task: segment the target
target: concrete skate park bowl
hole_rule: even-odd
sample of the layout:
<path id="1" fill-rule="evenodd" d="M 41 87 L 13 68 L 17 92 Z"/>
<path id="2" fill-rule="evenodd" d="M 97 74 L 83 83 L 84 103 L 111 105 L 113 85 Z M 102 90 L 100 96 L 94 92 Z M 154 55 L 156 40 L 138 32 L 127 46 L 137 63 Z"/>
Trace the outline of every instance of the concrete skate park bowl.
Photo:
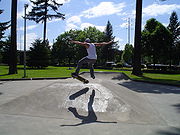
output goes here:
<path id="1" fill-rule="evenodd" d="M 10 101 L 0 105 L 0 114 L 20 115 L 36 117 L 41 117 L 62 119 L 73 120 L 75 119 L 79 121 L 79 123 L 73 122 L 69 125 L 65 123 L 60 126 L 77 126 L 82 124 L 86 124 L 95 122 L 100 123 L 115 123 L 120 122 L 133 123 L 146 124 L 161 123 L 161 120 L 158 115 L 154 110 L 150 103 L 142 96 L 133 91 L 132 91 L 127 88 L 119 85 L 124 82 L 130 81 L 124 74 L 120 73 L 108 73 L 95 73 L 97 79 L 91 79 L 88 72 L 81 75 L 86 78 L 91 82 L 89 84 L 85 84 L 75 79 L 70 78 L 66 79 L 61 79 L 45 87 L 40 88 L 22 96 L 20 96 Z"/>

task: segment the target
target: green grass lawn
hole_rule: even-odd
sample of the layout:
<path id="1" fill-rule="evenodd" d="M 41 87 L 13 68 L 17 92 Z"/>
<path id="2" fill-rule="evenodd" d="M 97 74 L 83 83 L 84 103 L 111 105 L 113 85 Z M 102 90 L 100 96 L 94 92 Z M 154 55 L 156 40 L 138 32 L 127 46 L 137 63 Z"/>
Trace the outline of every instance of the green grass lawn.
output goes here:
<path id="1" fill-rule="evenodd" d="M 95 69 L 95 71 L 113 72 L 122 72 L 124 73 L 132 79 L 141 81 L 156 82 L 171 84 L 178 85 L 180 86 L 180 74 L 167 74 L 149 73 L 143 73 L 143 76 L 139 77 L 139 76 L 132 75 L 130 70 L 125 71 L 120 69 L 118 70 L 111 70 L 99 69 Z M 66 67 L 57 67 L 49 66 L 48 68 L 44 69 L 33 69 L 27 68 L 26 75 L 27 73 L 27 77 L 25 78 L 39 78 L 56 77 L 70 77 L 72 72 L 74 72 L 75 68 L 68 69 L 70 68 Z M 23 66 L 18 66 L 18 74 L 8 75 L 8 66 L 0 66 L 0 79 L 12 79 L 23 78 L 24 74 Z M 81 72 L 86 71 L 90 71 L 87 69 L 82 69 Z"/>
<path id="2" fill-rule="evenodd" d="M 43 77 L 41 78 L 48 77 L 70 77 L 72 71 L 73 73 L 74 69 L 73 67 L 73 70 L 69 70 L 69 68 L 67 67 L 57 67 L 49 66 L 48 68 L 44 69 L 35 69 L 27 68 L 26 73 L 27 77 L 25 78 L 39 78 Z M 9 67 L 7 66 L 0 66 L 0 79 L 10 79 L 23 78 L 24 74 L 24 71 L 23 66 L 18 66 L 18 74 L 8 75 L 8 73 Z"/>

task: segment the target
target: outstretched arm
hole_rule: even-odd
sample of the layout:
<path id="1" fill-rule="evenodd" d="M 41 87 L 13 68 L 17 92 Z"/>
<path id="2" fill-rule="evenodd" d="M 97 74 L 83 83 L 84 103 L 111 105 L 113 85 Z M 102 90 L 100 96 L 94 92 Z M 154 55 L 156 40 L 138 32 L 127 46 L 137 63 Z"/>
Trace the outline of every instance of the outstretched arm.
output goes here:
<path id="1" fill-rule="evenodd" d="M 74 41 L 72 40 L 69 42 L 81 45 L 86 47 L 87 49 L 89 46 L 87 43 L 87 42 Z"/>
<path id="2" fill-rule="evenodd" d="M 95 43 L 93 43 L 97 46 L 101 46 L 111 44 L 113 41 L 112 40 L 108 42 Z"/>

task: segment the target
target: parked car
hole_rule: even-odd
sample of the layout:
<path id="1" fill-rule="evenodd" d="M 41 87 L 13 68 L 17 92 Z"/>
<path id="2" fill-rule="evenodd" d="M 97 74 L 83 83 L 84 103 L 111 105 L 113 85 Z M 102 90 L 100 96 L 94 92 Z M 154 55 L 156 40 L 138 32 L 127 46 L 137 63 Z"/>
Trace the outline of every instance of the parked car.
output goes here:
<path id="1" fill-rule="evenodd" d="M 114 62 L 106 62 L 106 67 L 116 67 L 117 64 Z"/>
<path id="2" fill-rule="evenodd" d="M 129 63 L 124 63 L 123 66 L 126 67 L 132 67 L 132 65 L 127 64 Z"/>

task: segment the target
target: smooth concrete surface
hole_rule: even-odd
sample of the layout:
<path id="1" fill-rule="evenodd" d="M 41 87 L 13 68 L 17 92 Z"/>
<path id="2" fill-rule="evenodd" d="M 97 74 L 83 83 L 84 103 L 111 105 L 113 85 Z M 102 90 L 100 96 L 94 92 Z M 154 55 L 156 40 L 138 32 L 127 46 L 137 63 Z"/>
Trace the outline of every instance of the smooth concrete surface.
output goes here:
<path id="1" fill-rule="evenodd" d="M 81 75 L 90 81 L 89 85 L 72 78 L 55 80 L 9 81 L 0 83 L 0 135 L 77 135 L 81 135 L 85 134 L 90 135 L 94 134 L 101 135 L 176 135 L 180 135 L 180 88 L 172 86 L 153 84 L 130 81 L 127 77 L 120 73 L 96 73 L 96 79 L 91 79 L 89 73 L 85 73 Z"/>

